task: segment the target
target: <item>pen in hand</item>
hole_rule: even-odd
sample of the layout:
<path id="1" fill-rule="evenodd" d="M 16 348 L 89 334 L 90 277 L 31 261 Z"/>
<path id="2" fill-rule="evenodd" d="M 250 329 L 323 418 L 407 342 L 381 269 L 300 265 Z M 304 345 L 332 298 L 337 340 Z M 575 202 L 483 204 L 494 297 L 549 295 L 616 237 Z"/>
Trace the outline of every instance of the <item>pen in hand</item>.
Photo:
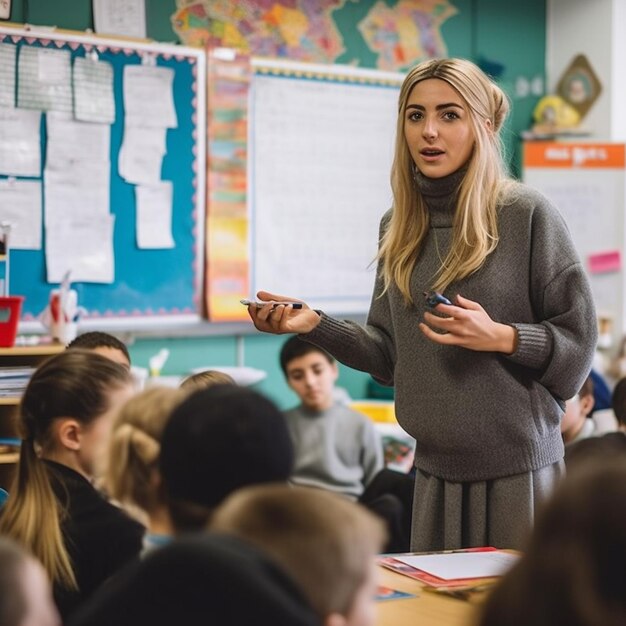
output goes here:
<path id="1" fill-rule="evenodd" d="M 241 299 L 240 302 L 245 306 L 255 305 L 257 308 L 261 308 L 271 303 L 273 309 L 280 306 L 290 307 L 294 309 L 303 309 L 303 304 L 299 302 L 269 302 L 257 301 L 245 299 Z"/>

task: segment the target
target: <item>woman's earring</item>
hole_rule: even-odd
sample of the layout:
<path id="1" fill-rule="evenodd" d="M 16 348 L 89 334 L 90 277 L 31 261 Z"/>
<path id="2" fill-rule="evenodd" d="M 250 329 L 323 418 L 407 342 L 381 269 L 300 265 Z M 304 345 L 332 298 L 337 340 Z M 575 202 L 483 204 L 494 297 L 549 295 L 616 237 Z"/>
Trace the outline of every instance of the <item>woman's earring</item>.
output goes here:
<path id="1" fill-rule="evenodd" d="M 418 175 L 419 171 L 415 163 L 412 163 L 411 167 L 413 180 L 417 185 L 418 179 Z"/>

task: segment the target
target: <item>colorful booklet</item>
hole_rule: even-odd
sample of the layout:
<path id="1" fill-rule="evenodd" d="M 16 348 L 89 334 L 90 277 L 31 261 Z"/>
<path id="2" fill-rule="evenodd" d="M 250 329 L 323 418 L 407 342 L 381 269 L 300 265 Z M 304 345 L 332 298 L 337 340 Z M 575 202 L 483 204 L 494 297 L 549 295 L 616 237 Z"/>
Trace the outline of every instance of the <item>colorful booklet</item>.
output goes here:
<path id="1" fill-rule="evenodd" d="M 387 600 L 408 598 L 415 597 L 415 594 L 413 594 L 393 589 L 385 586 L 379 585 L 377 591 L 376 597 L 376 601 L 383 601 Z"/>
<path id="2" fill-rule="evenodd" d="M 496 574 L 467 577 L 467 576 L 460 577 L 438 576 L 430 572 L 416 567 L 403 561 L 403 557 L 409 559 L 422 555 L 407 553 L 390 556 L 382 555 L 378 560 L 379 564 L 391 570 L 412 578 L 426 585 L 439 588 L 451 587 L 467 587 L 479 584 L 486 584 L 490 581 L 495 582 L 504 570 Z M 488 552 L 500 554 L 506 561 L 506 565 L 511 565 L 516 556 L 493 547 L 479 547 L 447 552 L 433 553 L 433 555 L 482 553 Z"/>

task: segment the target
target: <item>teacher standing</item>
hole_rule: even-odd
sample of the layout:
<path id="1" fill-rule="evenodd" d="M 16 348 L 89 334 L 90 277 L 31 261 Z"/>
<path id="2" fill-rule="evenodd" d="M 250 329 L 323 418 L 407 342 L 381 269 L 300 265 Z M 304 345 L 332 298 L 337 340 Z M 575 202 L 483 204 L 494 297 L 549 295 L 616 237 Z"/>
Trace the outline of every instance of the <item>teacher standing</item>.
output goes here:
<path id="1" fill-rule="evenodd" d="M 565 400 L 575 396 L 589 371 L 597 337 L 596 316 L 590 286 L 562 217 L 543 195 L 507 177 L 502 159 L 500 132 L 509 108 L 506 96 L 478 67 L 464 59 L 447 59 L 422 62 L 409 72 L 400 91 L 395 154 L 391 175 L 394 203 L 381 222 L 377 277 L 366 325 L 339 320 L 304 306 L 300 309 L 270 303 L 295 299 L 265 292 L 257 294 L 268 305 L 248 308 L 257 329 L 273 333 L 299 333 L 303 339 L 324 348 L 348 366 L 368 372 L 383 384 L 394 385 L 398 423 L 416 439 L 416 475 L 411 548 L 417 552 L 485 545 L 520 549 L 531 527 L 536 507 L 547 498 L 563 471 L 563 444 L 559 427 Z M 452 304 L 427 305 L 423 293 L 432 290 L 445 294 Z"/>

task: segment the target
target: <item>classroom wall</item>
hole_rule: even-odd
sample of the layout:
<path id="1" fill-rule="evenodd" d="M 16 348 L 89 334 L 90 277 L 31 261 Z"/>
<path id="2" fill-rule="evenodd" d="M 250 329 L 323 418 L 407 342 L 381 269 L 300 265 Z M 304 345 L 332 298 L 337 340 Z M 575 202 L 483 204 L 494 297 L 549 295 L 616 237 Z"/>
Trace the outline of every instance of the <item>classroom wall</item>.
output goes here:
<path id="1" fill-rule="evenodd" d="M 501 81 L 513 99 L 513 116 L 506 139 L 514 172 L 519 173 L 519 131 L 528 127 L 539 94 L 519 91 L 519 82 L 543 81 L 545 74 L 545 30 L 546 0 L 528 0 L 518 3 L 505 3 L 498 0 L 450 0 L 459 11 L 441 29 L 450 55 L 462 56 L 502 66 Z M 296 398 L 286 387 L 278 365 L 278 351 L 285 338 L 261 335 L 248 328 L 239 339 L 232 335 L 195 336 L 191 338 L 131 338 L 131 357 L 136 365 L 147 367 L 149 358 L 164 346 L 170 349 L 170 357 L 163 370 L 162 375 L 181 375 L 193 368 L 208 365 L 236 365 L 243 351 L 244 365 L 268 370 L 268 378 L 257 386 L 284 407 L 294 404 Z M 13 0 L 11 18 L 15 22 L 56 26 L 60 28 L 83 30 L 93 27 L 92 0 Z M 146 0 L 148 36 L 158 41 L 171 42 L 176 40 L 169 18 L 176 8 L 176 0 Z M 369 376 L 341 366 L 339 382 L 354 398 L 365 398 Z M 376 0 L 361 0 L 357 2 L 346 2 L 336 17 L 346 23 L 357 23 Z M 359 47 L 359 41 L 351 41 L 349 47 L 365 67 L 374 65 L 374 58 Z M 395 0 L 387 0 L 387 5 L 393 5 Z"/>
<path id="2" fill-rule="evenodd" d="M 626 21 L 626 0 L 597 0 L 592 3 L 584 0 L 549 0 L 547 6 L 547 43 L 546 66 L 549 90 L 555 91 L 561 76 L 576 54 L 585 54 L 598 77 L 602 86 L 602 92 L 583 120 L 582 125 L 591 131 L 593 139 L 604 141 L 626 141 L 626 74 L 622 68 L 626 57 L 626 39 L 623 34 Z"/>

